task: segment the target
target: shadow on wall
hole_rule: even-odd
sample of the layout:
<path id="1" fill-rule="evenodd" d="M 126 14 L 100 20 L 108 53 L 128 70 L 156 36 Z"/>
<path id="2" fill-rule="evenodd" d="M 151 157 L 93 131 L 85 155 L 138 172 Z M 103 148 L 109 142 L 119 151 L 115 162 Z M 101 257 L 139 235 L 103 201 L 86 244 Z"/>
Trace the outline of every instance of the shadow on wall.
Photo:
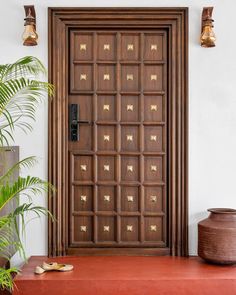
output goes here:
<path id="1" fill-rule="evenodd" d="M 206 211 L 202 212 L 199 212 L 190 216 L 189 221 L 190 219 L 189 228 L 189 246 L 190 252 L 192 248 L 193 249 L 196 249 L 194 253 L 193 251 L 188 254 L 191 256 L 193 256 L 197 255 L 197 250 L 198 236 L 197 225 L 198 227 L 198 222 L 208 217 L 209 213 Z"/>

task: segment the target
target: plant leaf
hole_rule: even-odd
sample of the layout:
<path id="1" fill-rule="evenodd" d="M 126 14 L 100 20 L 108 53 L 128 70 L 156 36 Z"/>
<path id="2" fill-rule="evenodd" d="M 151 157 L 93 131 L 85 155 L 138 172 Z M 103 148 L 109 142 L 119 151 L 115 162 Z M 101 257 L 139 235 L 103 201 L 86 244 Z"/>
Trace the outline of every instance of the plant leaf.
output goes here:
<path id="1" fill-rule="evenodd" d="M 38 162 L 36 158 L 37 157 L 32 156 L 30 157 L 28 157 L 20 161 L 15 164 L 10 168 L 8 170 L 5 174 L 0 177 L 0 185 L 2 185 L 7 181 L 9 181 L 10 177 L 17 171 L 19 171 L 19 169 L 26 168 L 30 168 L 34 166 Z M 1 147 L 0 150 L 1 152 Z"/>
<path id="2" fill-rule="evenodd" d="M 12 268 L 8 269 L 0 268 L 0 285 L 2 290 L 5 290 L 12 291 L 13 289 L 14 284 L 12 276 L 15 274 L 19 273 L 19 269 L 17 268 Z"/>
<path id="3" fill-rule="evenodd" d="M 0 143 L 3 147 L 4 144 L 9 145 L 9 141 L 13 141 L 12 132 L 16 127 L 22 130 L 26 133 L 32 130 L 31 121 L 35 121 L 35 116 L 38 105 L 40 103 L 44 100 L 46 95 L 52 96 L 54 92 L 54 86 L 51 84 L 40 80 L 36 80 L 36 78 L 46 74 L 46 72 L 44 67 L 40 61 L 36 58 L 31 56 L 27 56 L 12 64 L 0 65 Z"/>
<path id="4" fill-rule="evenodd" d="M 42 194 L 42 192 L 47 192 L 50 190 L 54 190 L 54 187 L 49 183 L 40 179 L 41 178 L 28 176 L 26 178 L 20 177 L 12 184 L 8 183 L 7 181 L 4 185 L 0 185 L 0 210 L 2 210 L 7 203 L 14 198 L 18 198 L 20 193 L 26 196 L 30 199 L 31 199 L 31 197 L 35 195 Z"/>

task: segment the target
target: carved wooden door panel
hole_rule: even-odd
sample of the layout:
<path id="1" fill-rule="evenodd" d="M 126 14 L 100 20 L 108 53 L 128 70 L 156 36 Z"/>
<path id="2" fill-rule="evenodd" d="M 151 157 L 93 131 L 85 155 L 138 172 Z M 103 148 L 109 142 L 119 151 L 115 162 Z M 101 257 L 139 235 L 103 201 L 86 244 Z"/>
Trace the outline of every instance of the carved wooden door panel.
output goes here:
<path id="1" fill-rule="evenodd" d="M 144 255 L 170 255 L 183 256 L 188 255 L 188 123 L 188 61 L 188 8 L 49 8 L 49 79 L 56 87 L 55 97 L 49 104 L 49 181 L 57 187 L 56 196 L 49 198 L 49 209 L 56 218 L 58 222 L 49 222 L 49 244 L 48 251 L 50 256 L 73 255 L 115 255 L 119 254 Z"/>
<path id="2" fill-rule="evenodd" d="M 77 113 L 78 127 L 74 138 L 69 133 L 69 151 L 70 155 L 69 166 L 70 175 L 69 188 L 69 209 L 70 229 L 69 244 L 71 248 L 81 248 L 86 247 L 97 248 L 101 247 L 112 248 L 163 248 L 167 247 L 168 214 L 167 209 L 168 200 L 166 187 L 167 149 L 167 78 L 167 41 L 166 32 L 162 30 L 119 30 L 113 31 L 93 30 L 71 30 L 70 35 L 70 75 L 69 98 L 69 112 L 73 104 L 77 105 Z"/>

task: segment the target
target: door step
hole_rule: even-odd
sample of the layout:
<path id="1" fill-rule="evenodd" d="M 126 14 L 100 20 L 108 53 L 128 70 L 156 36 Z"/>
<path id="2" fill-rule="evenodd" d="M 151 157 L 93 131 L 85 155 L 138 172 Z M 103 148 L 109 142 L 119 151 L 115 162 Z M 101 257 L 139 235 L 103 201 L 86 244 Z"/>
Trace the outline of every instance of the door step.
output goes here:
<path id="1" fill-rule="evenodd" d="M 41 256 L 34 256 L 29 259 L 29 263 L 24 266 L 22 272 L 15 279 L 16 286 L 13 294 L 16 295 L 60 295 L 66 295 L 70 294 L 83 295 L 160 295 L 215 295 L 219 294 L 236 295 L 236 267 L 232 266 L 220 266 L 210 265 L 195 257 L 188 258 L 170 257 L 144 257 L 110 256 L 93 256 L 55 258 L 51 259 Z M 43 261 L 70 264 L 74 264 L 74 270 L 66 273 L 56 272 L 47 273 L 40 275 L 35 275 L 34 270 L 36 266 L 42 264 Z"/>

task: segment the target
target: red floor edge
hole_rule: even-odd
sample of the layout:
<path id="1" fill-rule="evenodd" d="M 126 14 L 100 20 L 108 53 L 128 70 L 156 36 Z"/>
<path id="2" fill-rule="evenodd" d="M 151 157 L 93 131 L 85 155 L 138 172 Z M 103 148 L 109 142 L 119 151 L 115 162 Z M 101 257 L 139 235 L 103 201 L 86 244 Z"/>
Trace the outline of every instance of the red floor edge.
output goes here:
<path id="1" fill-rule="evenodd" d="M 15 281 L 16 287 L 12 295 L 66 295 L 70 294 L 85 295 L 170 295 L 174 294 L 179 295 L 211 295 L 213 294 L 236 295 L 236 266 L 219 266 L 207 264 L 199 258 L 193 257 L 189 258 L 171 257 L 129 257 L 125 256 L 89 257 L 69 257 L 50 259 L 40 256 L 30 258 L 29 263 L 24 266 L 21 274 L 16 277 Z M 35 275 L 34 270 L 36 266 L 41 264 L 44 261 L 50 262 L 55 261 L 74 265 L 74 271 L 66 273 L 46 273 L 42 275 Z"/>

